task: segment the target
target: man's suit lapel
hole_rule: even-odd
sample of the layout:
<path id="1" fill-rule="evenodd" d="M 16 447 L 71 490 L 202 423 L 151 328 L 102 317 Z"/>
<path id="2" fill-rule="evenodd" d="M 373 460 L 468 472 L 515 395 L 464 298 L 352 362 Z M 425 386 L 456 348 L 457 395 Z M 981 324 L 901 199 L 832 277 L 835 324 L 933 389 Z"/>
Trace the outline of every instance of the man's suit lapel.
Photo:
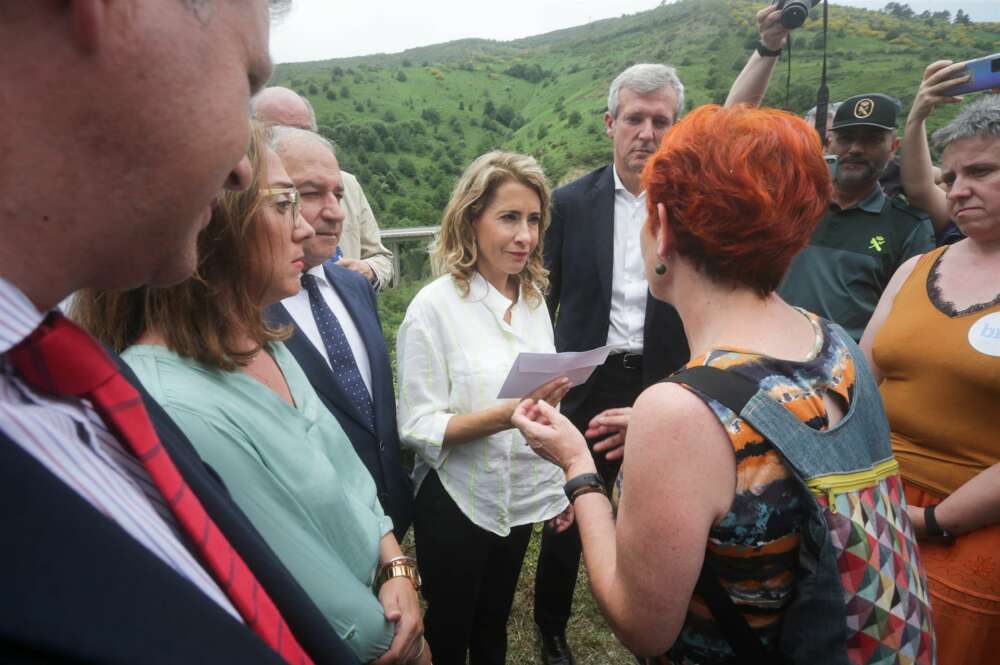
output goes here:
<path id="1" fill-rule="evenodd" d="M 588 193 L 587 209 L 588 217 L 589 235 L 592 241 L 593 257 L 596 262 L 605 306 L 610 309 L 612 285 L 612 273 L 614 261 L 614 191 L 613 166 L 608 166 L 599 177 L 593 187 Z"/>
<path id="2" fill-rule="evenodd" d="M 355 404 L 343 390 L 333 376 L 330 366 L 322 355 L 298 328 L 288 312 L 281 303 L 276 303 L 267 309 L 267 319 L 273 323 L 293 326 L 293 335 L 284 342 L 304 371 L 309 381 L 319 394 L 340 407 L 342 411 L 350 416 L 366 429 L 371 430 L 371 425 L 362 415 Z"/>
<path id="3" fill-rule="evenodd" d="M 2 549 L 0 561 L 6 574 L 0 609 L 0 631 L 6 636 L 0 643 L 0 662 L 65 662 L 55 654 L 63 653 L 67 662 L 135 662 L 145 654 L 148 663 L 191 662 L 266 662 L 278 665 L 282 661 L 253 634 L 111 520 L 97 510 L 0 430 L 0 514 L 10 546 Z"/>

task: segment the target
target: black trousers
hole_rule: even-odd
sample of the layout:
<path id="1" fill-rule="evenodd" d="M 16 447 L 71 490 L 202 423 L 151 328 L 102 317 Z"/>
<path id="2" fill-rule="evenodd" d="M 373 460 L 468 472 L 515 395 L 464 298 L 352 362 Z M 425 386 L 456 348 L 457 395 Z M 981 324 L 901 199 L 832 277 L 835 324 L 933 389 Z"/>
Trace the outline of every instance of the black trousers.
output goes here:
<path id="1" fill-rule="evenodd" d="M 572 610 L 572 602 L 581 554 L 581 544 L 576 523 L 560 535 L 547 528 L 543 532 L 535 582 L 534 620 L 543 634 L 552 635 L 564 633 Z M 604 410 L 632 405 L 642 390 L 642 368 L 624 369 L 620 356 L 610 356 L 604 365 L 597 368 L 590 393 L 572 412 L 565 414 L 581 432 L 585 431 L 590 420 Z M 620 468 L 620 461 L 608 461 L 602 453 L 595 453 L 595 463 L 609 493 Z"/>
<path id="2" fill-rule="evenodd" d="M 522 564 L 531 535 L 531 525 L 515 526 L 507 537 L 502 537 L 476 526 L 461 511 L 443 487 L 437 474 L 431 471 L 423 481 L 415 499 L 414 536 L 423 582 L 422 591 L 428 607 L 424 617 L 425 636 L 430 647 L 435 665 L 465 665 L 468 653 L 471 665 L 505 665 L 507 644 L 507 625 Z"/>

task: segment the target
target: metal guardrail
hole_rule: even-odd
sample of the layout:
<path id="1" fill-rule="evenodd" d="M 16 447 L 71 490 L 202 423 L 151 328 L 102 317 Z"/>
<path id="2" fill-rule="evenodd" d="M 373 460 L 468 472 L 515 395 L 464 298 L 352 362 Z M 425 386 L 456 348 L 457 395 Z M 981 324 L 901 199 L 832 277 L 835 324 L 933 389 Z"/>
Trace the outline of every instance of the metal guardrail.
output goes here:
<path id="1" fill-rule="evenodd" d="M 392 251 L 393 273 L 391 287 L 395 287 L 399 284 L 401 276 L 400 243 L 406 241 L 433 237 L 439 230 L 440 226 L 426 226 L 420 227 L 389 228 L 380 230 L 381 241 Z"/>

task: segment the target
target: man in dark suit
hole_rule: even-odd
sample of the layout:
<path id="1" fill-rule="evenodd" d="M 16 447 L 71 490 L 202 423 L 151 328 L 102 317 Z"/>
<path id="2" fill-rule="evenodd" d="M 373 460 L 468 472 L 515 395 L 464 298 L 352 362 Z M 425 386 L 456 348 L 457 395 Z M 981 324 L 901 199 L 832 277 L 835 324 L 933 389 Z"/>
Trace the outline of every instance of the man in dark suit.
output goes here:
<path id="1" fill-rule="evenodd" d="M 324 618 L 229 497 L 219 479 L 201 462 L 188 441 L 141 388 L 131 373 L 84 332 L 51 310 L 70 293 L 85 287 L 127 288 L 142 284 L 171 284 L 189 276 L 195 265 L 195 238 L 209 218 L 211 201 L 220 187 L 244 188 L 249 182 L 247 106 L 250 90 L 268 78 L 267 25 L 269 2 L 131 2 L 3 3 L 0 37 L 6 56 L 20 64 L 6 72 L 0 114 L 13 123 L 0 157 L 0 222 L 5 234 L 0 246 L 0 518 L 5 546 L 0 549 L 0 662 L 163 663 L 357 663 Z M 53 186 L 74 196 L 50 196 Z"/>
<path id="2" fill-rule="evenodd" d="M 558 351 L 580 351 L 611 344 L 612 352 L 586 383 L 573 389 L 562 401 L 562 410 L 592 443 L 596 465 L 608 489 L 613 483 L 620 467 L 628 410 L 644 388 L 662 379 L 689 359 L 683 328 L 674 308 L 649 296 L 639 244 L 640 229 L 646 218 L 646 203 L 639 179 L 643 167 L 684 107 L 683 87 L 672 67 L 642 63 L 625 70 L 611 85 L 605 122 L 607 135 L 613 140 L 614 161 L 554 191 L 552 202 L 552 220 L 545 239 L 545 260 L 550 273 L 549 309 L 555 323 L 555 343 Z M 544 531 L 535 588 L 535 620 L 540 633 L 543 663 L 562 664 L 574 662 L 565 638 L 580 557 L 579 537 L 575 527 L 561 534 Z"/>
<path id="3" fill-rule="evenodd" d="M 396 537 L 401 541 L 412 519 L 412 485 L 401 464 L 392 373 L 389 356 L 381 330 L 374 291 L 365 277 L 330 260 L 335 254 L 346 214 L 340 204 L 343 196 L 343 184 L 332 144 L 318 133 L 290 127 L 274 127 L 273 142 L 293 183 L 300 192 L 303 215 L 317 233 L 304 244 L 306 268 L 300 293 L 270 308 L 268 315 L 272 321 L 294 325 L 294 332 L 286 343 L 328 409 L 335 416 L 376 483 L 383 509 L 392 518 Z"/>

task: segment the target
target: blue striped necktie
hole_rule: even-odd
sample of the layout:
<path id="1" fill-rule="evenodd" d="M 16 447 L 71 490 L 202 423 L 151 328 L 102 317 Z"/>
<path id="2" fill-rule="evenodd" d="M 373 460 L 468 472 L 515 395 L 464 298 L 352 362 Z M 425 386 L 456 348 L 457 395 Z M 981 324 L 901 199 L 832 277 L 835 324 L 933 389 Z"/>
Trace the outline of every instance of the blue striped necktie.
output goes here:
<path id="1" fill-rule="evenodd" d="M 334 378 L 355 405 L 367 424 L 374 430 L 374 414 L 373 403 L 343 329 L 320 291 L 316 277 L 307 273 L 302 275 L 301 282 L 308 294 L 311 310 L 326 351 Z"/>

